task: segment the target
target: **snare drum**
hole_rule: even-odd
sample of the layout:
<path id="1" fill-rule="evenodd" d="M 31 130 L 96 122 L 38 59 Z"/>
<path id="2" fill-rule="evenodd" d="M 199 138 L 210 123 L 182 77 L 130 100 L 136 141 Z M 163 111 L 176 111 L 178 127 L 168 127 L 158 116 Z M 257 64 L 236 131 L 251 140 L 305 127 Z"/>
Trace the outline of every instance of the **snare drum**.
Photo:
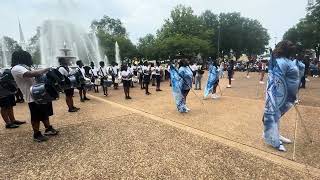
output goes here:
<path id="1" fill-rule="evenodd" d="M 103 87 L 111 87 L 112 83 L 113 82 L 107 79 L 103 79 L 103 85 L 102 83 Z"/>
<path id="2" fill-rule="evenodd" d="M 101 80 L 98 78 L 96 78 L 94 83 L 96 86 L 100 86 L 101 84 Z"/>

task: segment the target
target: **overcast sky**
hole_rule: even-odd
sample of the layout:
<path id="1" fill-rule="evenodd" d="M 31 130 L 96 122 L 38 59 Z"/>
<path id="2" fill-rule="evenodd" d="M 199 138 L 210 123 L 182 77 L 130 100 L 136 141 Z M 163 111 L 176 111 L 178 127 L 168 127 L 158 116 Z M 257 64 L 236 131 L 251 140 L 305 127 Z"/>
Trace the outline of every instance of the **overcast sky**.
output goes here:
<path id="1" fill-rule="evenodd" d="M 215 13 L 226 12 L 240 12 L 243 16 L 259 20 L 268 31 L 272 39 L 270 43 L 274 44 L 274 37 L 278 37 L 278 40 L 282 38 L 283 33 L 289 28 L 296 24 L 299 20 L 305 16 L 307 0 L 0 0 L 0 36 L 6 35 L 19 39 L 18 24 L 18 18 L 19 16 L 26 39 L 29 39 L 35 32 L 37 26 L 40 26 L 43 21 L 47 19 L 65 19 L 70 20 L 89 30 L 90 23 L 94 19 L 98 19 L 105 15 L 116 18 L 120 18 L 127 29 L 130 39 L 136 43 L 138 38 L 150 33 L 154 34 L 161 26 L 166 18 L 168 18 L 173 7 L 179 4 L 187 5 L 192 7 L 196 14 L 200 14 L 204 11 L 208 9 Z"/>

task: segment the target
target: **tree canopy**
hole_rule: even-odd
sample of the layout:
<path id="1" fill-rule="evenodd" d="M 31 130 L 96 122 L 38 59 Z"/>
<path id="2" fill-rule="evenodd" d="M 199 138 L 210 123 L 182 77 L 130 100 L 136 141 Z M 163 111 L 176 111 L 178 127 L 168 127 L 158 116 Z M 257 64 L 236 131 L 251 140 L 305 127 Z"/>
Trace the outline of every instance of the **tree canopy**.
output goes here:
<path id="1" fill-rule="evenodd" d="M 214 57 L 217 55 L 219 34 L 220 36 L 220 54 L 228 55 L 232 49 L 238 59 L 242 53 L 250 55 L 263 53 L 268 43 L 270 38 L 266 30 L 257 20 L 253 20 L 248 18 L 242 17 L 240 13 L 222 13 L 218 15 L 208 10 L 204 12 L 199 16 L 195 15 L 191 7 L 187 7 L 182 5 L 178 5 L 171 12 L 170 18 L 166 19 L 164 24 L 157 32 L 156 36 L 150 35 L 140 39 L 138 46 L 139 53 L 146 58 L 165 58 L 172 57 L 178 53 L 184 54 L 190 56 L 195 56 L 200 53 L 203 57 Z"/>
<path id="2" fill-rule="evenodd" d="M 317 53 L 319 56 L 319 51 L 318 47 L 320 43 L 320 0 L 316 0 L 316 3 L 310 7 L 308 7 L 308 13 L 305 18 L 301 19 L 300 22 L 293 27 L 291 28 L 284 34 L 283 39 L 292 41 L 292 42 L 300 44 L 304 49 L 314 49 L 318 50 Z"/>

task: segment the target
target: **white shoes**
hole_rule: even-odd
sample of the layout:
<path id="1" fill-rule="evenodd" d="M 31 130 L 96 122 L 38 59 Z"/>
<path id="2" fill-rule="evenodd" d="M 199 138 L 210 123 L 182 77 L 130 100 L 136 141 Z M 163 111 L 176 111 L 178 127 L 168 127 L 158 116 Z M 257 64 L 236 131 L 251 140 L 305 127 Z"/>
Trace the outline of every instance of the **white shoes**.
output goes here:
<path id="1" fill-rule="evenodd" d="M 279 140 L 286 144 L 292 144 L 292 141 L 291 140 L 280 135 L 279 139 L 281 139 Z"/>
<path id="2" fill-rule="evenodd" d="M 236 79 L 232 78 L 230 79 L 233 81 Z"/>
<path id="3" fill-rule="evenodd" d="M 265 84 L 265 82 L 263 81 L 259 81 L 260 84 Z"/>
<path id="4" fill-rule="evenodd" d="M 186 111 L 188 112 L 192 110 L 190 109 L 189 109 L 186 105 Z"/>
<path id="5" fill-rule="evenodd" d="M 249 77 L 251 76 L 246 76 L 247 79 L 251 78 Z"/>
<path id="6" fill-rule="evenodd" d="M 212 94 L 211 98 L 214 99 L 218 99 L 220 97 L 216 94 Z"/>
<path id="7" fill-rule="evenodd" d="M 227 88 L 231 88 L 231 85 L 228 85 Z"/>
<path id="8" fill-rule="evenodd" d="M 282 152 L 286 152 L 287 151 L 284 145 L 281 144 L 278 148 L 278 150 Z"/>

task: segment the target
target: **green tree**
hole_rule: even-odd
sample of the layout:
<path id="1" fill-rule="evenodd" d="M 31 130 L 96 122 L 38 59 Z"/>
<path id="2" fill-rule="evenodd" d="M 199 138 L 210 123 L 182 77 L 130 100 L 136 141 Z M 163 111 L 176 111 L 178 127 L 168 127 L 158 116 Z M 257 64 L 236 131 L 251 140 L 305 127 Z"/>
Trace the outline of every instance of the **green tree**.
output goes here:
<path id="1" fill-rule="evenodd" d="M 136 47 L 127 36 L 126 30 L 122 23 L 119 19 L 114 19 L 107 16 L 103 16 L 103 18 L 99 20 L 94 20 L 91 25 L 92 30 L 96 33 L 99 40 L 100 45 L 102 49 L 103 54 L 108 56 L 109 60 L 112 62 L 116 61 L 115 60 L 115 43 L 118 42 L 120 49 L 121 57 L 122 59 L 126 58 L 131 59 L 133 58 L 137 55 L 137 51 Z"/>
<path id="2" fill-rule="evenodd" d="M 308 12 L 305 18 L 301 19 L 299 23 L 293 27 L 291 28 L 284 34 L 283 39 L 292 41 L 292 42 L 301 44 L 302 48 L 307 49 L 313 49 L 317 50 L 317 54 L 319 57 L 320 51 L 320 47 L 319 49 L 320 41 L 320 0 L 316 0 L 316 2 L 313 6 L 309 7 L 308 8 Z"/>
<path id="3" fill-rule="evenodd" d="M 153 59 L 157 58 L 157 54 L 156 51 L 157 51 L 156 42 L 155 36 L 151 34 L 147 34 L 146 36 L 139 39 L 138 45 L 137 47 L 139 55 L 142 58 L 149 59 Z"/>

